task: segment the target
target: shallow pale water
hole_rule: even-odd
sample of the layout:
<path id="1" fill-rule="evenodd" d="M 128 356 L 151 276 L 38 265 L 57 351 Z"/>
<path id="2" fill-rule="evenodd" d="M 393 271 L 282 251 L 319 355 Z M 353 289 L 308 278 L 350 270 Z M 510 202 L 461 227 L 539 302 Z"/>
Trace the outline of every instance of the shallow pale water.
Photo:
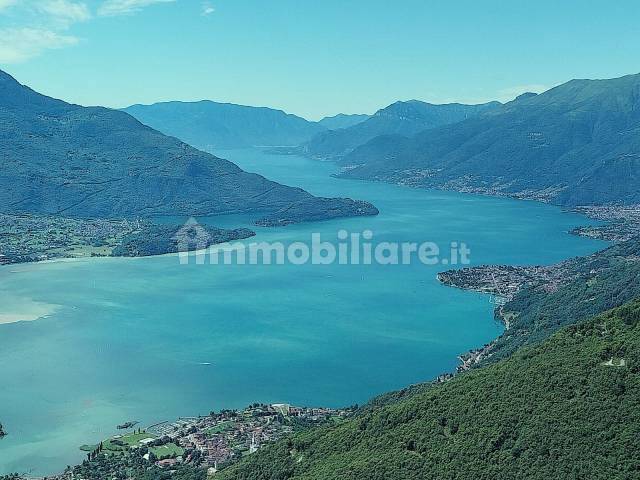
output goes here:
<path id="1" fill-rule="evenodd" d="M 47 474 L 84 458 L 77 447 L 114 433 L 115 425 L 131 419 L 149 423 L 226 408 L 241 407 L 254 401 L 336 406 L 365 402 L 370 396 L 425 380 L 456 367 L 456 355 L 494 339 L 502 331 L 491 315 L 493 307 L 485 296 L 440 286 L 434 277 L 444 266 L 407 265 L 251 266 L 180 265 L 175 256 L 140 259 L 107 259 L 0 267 L 0 313 L 6 318 L 50 314 L 40 320 L 0 325 L 0 420 L 10 435 L 0 442 L 0 473 L 15 471 Z M 301 186 L 318 195 L 341 196 L 370 200 L 382 211 L 379 217 L 350 219 L 258 230 L 258 240 L 307 241 L 314 231 L 333 241 L 339 228 L 355 232 L 372 229 L 376 241 L 431 241 L 447 247 L 453 240 L 469 244 L 472 263 L 549 263 L 598 250 L 604 244 L 566 234 L 586 219 L 539 203 L 404 188 L 391 185 L 333 179 L 329 175 L 336 167 L 295 157 L 269 156 L 253 150 L 218 152 L 246 169 L 290 185 Z M 227 217 L 214 223 L 232 226 L 247 218 Z"/>

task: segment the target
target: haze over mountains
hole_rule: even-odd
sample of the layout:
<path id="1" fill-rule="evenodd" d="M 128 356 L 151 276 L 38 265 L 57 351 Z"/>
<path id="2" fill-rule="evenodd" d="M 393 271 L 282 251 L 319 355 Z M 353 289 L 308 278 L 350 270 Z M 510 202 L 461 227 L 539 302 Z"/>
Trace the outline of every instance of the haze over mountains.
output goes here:
<path id="1" fill-rule="evenodd" d="M 380 135 L 395 134 L 410 136 L 429 128 L 457 122 L 495 108 L 501 104 L 494 102 L 478 105 L 449 104 L 438 105 L 413 100 L 404 102 L 397 102 L 380 110 L 373 115 L 359 114 L 340 114 L 312 122 L 291 114 L 269 108 L 244 106 L 210 101 L 190 102 L 168 102 L 149 105 L 134 105 L 123 110 L 145 124 L 163 133 L 173 136 L 193 146 L 210 151 L 218 149 L 261 147 L 301 147 L 297 150 L 310 157 L 324 160 L 341 158 L 359 146 Z"/>
<path id="2" fill-rule="evenodd" d="M 208 215 L 243 212 L 266 218 L 260 223 L 281 224 L 307 220 L 378 213 L 372 205 L 347 199 L 324 199 L 315 197 L 301 189 L 283 186 L 258 175 L 246 173 L 232 163 L 199 150 L 142 124 L 126 113 L 99 107 L 82 107 L 44 96 L 20 84 L 8 74 L 0 71 L 0 157 L 3 168 L 0 177 L 0 203 L 3 213 L 36 213 L 86 217 L 117 217 L 177 215 Z"/>
<path id="3" fill-rule="evenodd" d="M 343 128 L 348 128 L 363 122 L 372 117 L 366 114 L 336 114 L 338 115 L 326 117 L 319 121 L 318 123 L 326 128 L 330 130 L 342 129 Z"/>
<path id="4" fill-rule="evenodd" d="M 375 212 L 366 204 L 343 200 L 332 206 L 299 189 L 285 187 L 245 172 L 233 164 L 197 150 L 185 143 L 210 149 L 261 145 L 303 145 L 299 148 L 309 157 L 339 160 L 345 169 L 341 176 L 428 187 L 529 198 L 565 205 L 640 203 L 640 74 L 609 80 L 574 80 L 539 95 L 525 94 L 504 105 L 497 102 L 478 105 L 434 105 L 417 101 L 397 102 L 371 115 L 339 115 L 314 122 L 273 109 L 204 102 L 191 103 L 173 102 L 127 108 L 141 121 L 183 140 L 174 139 L 141 124 L 126 113 L 98 107 L 80 107 L 37 94 L 1 72 L 0 93 L 4 171 L 0 179 L 6 187 L 0 194 L 5 213 L 24 211 L 102 217 L 182 214 L 195 215 L 259 211 L 272 214 L 286 208 L 288 213 L 280 222 Z M 325 126 L 351 125 L 330 131 Z"/>
<path id="5" fill-rule="evenodd" d="M 307 142 L 317 134 L 331 130 L 351 127 L 369 119 L 371 115 L 361 114 L 339 114 L 327 117 L 315 122 L 275 109 L 214 102 L 207 100 L 196 102 L 165 102 L 148 105 L 135 105 L 122 109 L 141 122 L 167 135 L 171 135 L 197 148 L 208 150 L 259 147 L 294 147 Z"/>
<path id="6" fill-rule="evenodd" d="M 568 206 L 640 202 L 640 93 L 640 75 L 631 75 L 609 80 L 573 80 L 541 94 L 524 94 L 505 105 L 495 102 L 478 105 L 449 104 L 435 105 L 418 101 L 397 102 L 380 110 L 371 116 L 339 115 L 314 123 L 279 111 L 232 106 L 223 107 L 209 102 L 194 104 L 160 104 L 148 107 L 132 107 L 128 109 L 142 121 L 195 145 L 287 145 L 299 143 L 300 147 L 281 151 L 300 153 L 314 159 L 339 161 L 345 168 L 344 177 L 383 181 L 413 186 L 527 198 Z M 226 107 L 237 113 L 226 116 L 221 113 Z M 270 128 L 261 128 L 262 122 L 270 123 Z M 234 131 L 226 137 L 224 131 Z"/>
<path id="7" fill-rule="evenodd" d="M 339 115 L 314 123 L 280 111 L 223 105 L 206 102 L 191 104 L 169 103 L 128 109 L 142 121 L 196 145 L 258 145 L 301 145 L 295 151 L 315 159 L 339 161 L 345 168 L 344 177 L 384 181 L 406 185 L 527 198 L 569 206 L 596 204 L 640 202 L 640 108 L 640 74 L 609 80 L 574 80 L 541 94 L 524 94 L 505 105 L 495 102 L 478 105 L 449 104 L 435 105 L 418 101 L 397 102 L 380 110 L 371 116 Z M 235 132 L 225 137 L 225 131 Z"/>
<path id="8" fill-rule="evenodd" d="M 610 80 L 574 80 L 539 95 L 525 94 L 511 102 L 461 122 L 427 130 L 410 138 L 398 135 L 377 137 L 349 154 L 343 161 L 345 177 L 385 181 L 409 185 L 531 198 L 568 206 L 617 202 L 640 203 L 640 74 Z"/>
<path id="9" fill-rule="evenodd" d="M 308 121 L 300 117 L 277 110 L 264 107 L 254 107 L 208 101 L 198 102 L 170 102 L 147 105 L 134 105 L 123 110 L 145 124 L 165 134 L 173 136 L 195 147 L 208 150 L 262 146 L 295 146 L 306 141 L 314 135 L 327 129 L 322 124 Z"/>

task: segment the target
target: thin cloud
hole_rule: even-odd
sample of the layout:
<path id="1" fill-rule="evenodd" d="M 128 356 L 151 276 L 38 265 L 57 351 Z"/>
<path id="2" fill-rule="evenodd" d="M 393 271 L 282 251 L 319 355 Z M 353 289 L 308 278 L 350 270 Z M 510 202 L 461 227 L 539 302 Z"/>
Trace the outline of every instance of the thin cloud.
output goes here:
<path id="1" fill-rule="evenodd" d="M 135 13 L 150 5 L 162 3 L 171 3 L 177 0 L 105 0 L 98 10 L 98 14 L 102 16 L 115 16 Z"/>
<path id="2" fill-rule="evenodd" d="M 208 2 L 204 2 L 202 5 L 202 16 L 208 16 L 214 13 L 215 9 L 212 4 Z"/>
<path id="3" fill-rule="evenodd" d="M 28 28 L 12 28 L 0 29 L 0 63 L 17 63 L 25 61 L 38 55 L 47 50 L 62 48 L 75 45 L 80 41 L 77 38 L 69 35 L 64 35 L 51 30 L 26 27 Z"/>
<path id="4" fill-rule="evenodd" d="M 86 21 L 92 18 L 91 13 L 87 5 L 82 2 L 75 2 L 67 0 L 49 0 L 42 2 L 38 2 L 37 7 L 38 11 L 49 17 L 50 21 L 55 22 L 62 28 L 68 27 L 72 24 Z"/>
<path id="5" fill-rule="evenodd" d="M 12 7 L 22 16 L 20 24 L 0 27 L 0 63 L 20 63 L 33 58 L 49 50 L 59 49 L 76 45 L 81 39 L 68 33 L 75 24 L 91 20 L 94 16 L 88 2 L 80 0 L 0 0 L 0 13 Z M 112 16 L 136 13 L 145 7 L 155 4 L 174 2 L 178 0 L 103 0 L 96 14 L 102 16 Z"/>

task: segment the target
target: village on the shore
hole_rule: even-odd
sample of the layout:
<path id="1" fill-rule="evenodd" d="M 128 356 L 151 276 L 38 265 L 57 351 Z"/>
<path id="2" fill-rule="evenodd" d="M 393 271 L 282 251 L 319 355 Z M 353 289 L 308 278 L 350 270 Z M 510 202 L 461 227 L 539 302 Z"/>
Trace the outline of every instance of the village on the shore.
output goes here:
<path id="1" fill-rule="evenodd" d="M 254 404 L 242 410 L 223 410 L 217 413 L 213 412 L 206 416 L 180 418 L 176 421 L 158 423 L 145 428 L 128 428 L 127 433 L 115 435 L 95 445 L 86 445 L 80 448 L 87 453 L 87 464 L 100 457 L 119 457 L 124 461 L 129 456 L 141 457 L 150 464 L 165 469 L 171 469 L 181 465 L 188 465 L 205 469 L 211 476 L 222 468 L 246 455 L 252 454 L 264 445 L 304 428 L 325 423 L 338 422 L 357 411 L 357 406 L 340 409 L 300 407 L 284 404 Z M 129 422 L 118 428 L 135 426 L 136 422 Z"/>

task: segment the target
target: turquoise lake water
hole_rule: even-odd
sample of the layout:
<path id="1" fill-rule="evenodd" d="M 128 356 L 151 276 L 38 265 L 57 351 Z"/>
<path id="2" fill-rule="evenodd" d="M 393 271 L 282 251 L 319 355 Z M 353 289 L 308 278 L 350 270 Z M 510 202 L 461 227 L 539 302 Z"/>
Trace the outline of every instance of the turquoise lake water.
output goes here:
<path id="1" fill-rule="evenodd" d="M 48 316 L 34 321 L 0 325 L 0 420 L 10 435 L 0 441 L 0 472 L 53 473 L 84 458 L 78 447 L 115 433 L 115 425 L 134 419 L 146 424 L 228 408 L 242 407 L 255 401 L 335 406 L 363 403 L 373 395 L 430 379 L 443 372 L 455 370 L 457 354 L 482 345 L 499 335 L 503 328 L 494 321 L 489 297 L 440 286 L 435 275 L 446 266 L 404 265 L 316 266 L 181 265 L 175 256 L 136 259 L 99 259 L 2 267 L 0 273 L 0 315 Z M 348 196 L 373 202 L 382 211 L 378 217 L 349 219 L 258 230 L 258 240 L 307 241 L 313 231 L 333 240 L 341 227 L 355 233 L 370 228 L 376 241 L 431 241 L 447 247 L 453 240 L 469 244 L 472 263 L 543 264 L 589 253 L 603 247 L 603 243 L 567 235 L 569 228 L 588 223 L 585 218 L 540 203 L 404 188 L 391 185 L 330 178 L 335 166 L 290 156 L 271 156 L 252 150 L 217 152 L 249 171 L 326 196 Z M 245 219 L 227 216 L 214 223 L 232 226 Z"/>

